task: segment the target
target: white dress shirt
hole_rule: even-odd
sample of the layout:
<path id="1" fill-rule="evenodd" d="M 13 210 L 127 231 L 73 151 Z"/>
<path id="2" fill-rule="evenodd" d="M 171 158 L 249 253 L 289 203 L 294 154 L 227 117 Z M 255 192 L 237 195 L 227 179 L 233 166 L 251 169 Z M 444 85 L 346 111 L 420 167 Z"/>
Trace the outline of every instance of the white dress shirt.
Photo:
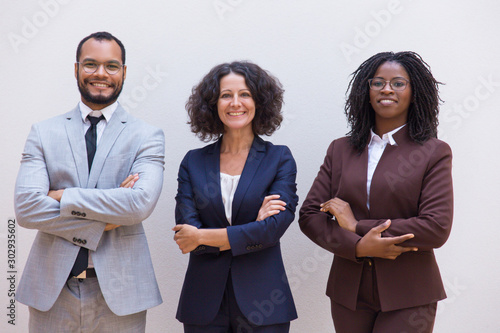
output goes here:
<path id="1" fill-rule="evenodd" d="M 90 122 L 87 118 L 88 115 L 95 117 L 99 117 L 104 114 L 105 119 L 100 121 L 97 125 L 96 129 L 97 133 L 97 142 L 96 146 L 98 146 L 103 132 L 110 120 L 113 114 L 116 110 L 118 106 L 118 102 L 117 101 L 110 105 L 100 110 L 95 111 L 91 109 L 81 101 L 79 103 L 79 108 L 81 112 L 82 120 L 84 123 L 84 128 L 83 137 L 90 127 L 91 126 Z"/>

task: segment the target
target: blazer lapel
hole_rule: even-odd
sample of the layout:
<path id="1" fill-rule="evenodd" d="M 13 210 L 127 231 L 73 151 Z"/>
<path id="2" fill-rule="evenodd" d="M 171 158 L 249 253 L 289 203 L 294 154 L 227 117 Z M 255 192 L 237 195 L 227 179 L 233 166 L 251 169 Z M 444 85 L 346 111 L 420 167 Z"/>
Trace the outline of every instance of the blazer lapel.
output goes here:
<path id="1" fill-rule="evenodd" d="M 222 199 L 220 181 L 220 146 L 222 141 L 222 137 L 219 140 L 208 149 L 206 157 L 205 169 L 206 175 L 206 186 L 207 191 L 203 191 L 202 193 L 208 193 L 212 194 L 209 201 L 212 206 L 218 221 L 225 221 L 224 227 L 225 226 L 229 225 L 225 213 Z"/>
<path id="2" fill-rule="evenodd" d="M 260 137 L 256 136 L 255 137 L 250 150 L 234 196 L 232 210 L 232 223 L 237 225 L 238 217 L 238 213 L 246 193 L 255 176 L 266 150 L 264 141 Z"/>
<path id="3" fill-rule="evenodd" d="M 100 174 L 107 156 L 115 143 L 118 137 L 125 127 L 128 120 L 128 114 L 119 104 L 118 107 L 111 118 L 105 129 L 99 142 L 93 162 L 90 174 L 89 175 L 87 187 L 90 188 L 95 188 Z"/>
<path id="4" fill-rule="evenodd" d="M 396 163 L 393 161 L 400 161 L 398 156 L 402 157 L 400 147 L 407 145 L 411 140 L 408 133 L 408 125 L 407 125 L 392 135 L 397 145 L 387 144 L 374 172 L 370 189 L 370 207 L 372 207 L 372 200 L 375 206 L 377 203 L 377 197 L 375 194 L 377 191 L 387 187 L 387 180 L 385 174 L 393 172 L 396 175 L 400 174 L 397 169 L 402 163 Z"/>
<path id="5" fill-rule="evenodd" d="M 75 162 L 77 175 L 79 180 L 79 186 L 82 187 L 87 184 L 88 178 L 88 166 L 84 133 L 84 128 L 79 107 L 77 106 L 76 108 L 66 114 L 67 121 L 65 125 L 66 131 L 73 156 Z"/>

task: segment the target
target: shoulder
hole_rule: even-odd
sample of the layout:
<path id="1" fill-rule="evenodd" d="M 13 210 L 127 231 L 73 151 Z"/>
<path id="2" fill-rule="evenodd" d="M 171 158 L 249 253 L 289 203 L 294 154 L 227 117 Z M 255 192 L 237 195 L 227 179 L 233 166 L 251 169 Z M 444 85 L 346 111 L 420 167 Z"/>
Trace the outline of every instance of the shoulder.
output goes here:
<path id="1" fill-rule="evenodd" d="M 64 124 L 69 120 L 70 120 L 75 117 L 79 116 L 78 110 L 77 108 L 68 112 L 51 117 L 47 119 L 42 120 L 33 124 L 34 127 L 45 128 L 49 128 L 54 129 L 54 126 L 56 126 L 59 124 L 63 125 Z"/>
<path id="2" fill-rule="evenodd" d="M 189 150 L 186 155 L 198 156 L 203 155 L 215 153 L 217 149 L 218 141 L 212 143 L 202 147 Z"/>
<path id="3" fill-rule="evenodd" d="M 189 150 L 185 155 L 183 159 L 183 164 L 187 163 L 189 161 L 199 162 L 202 163 L 202 162 L 206 157 L 210 155 L 217 154 L 217 149 L 218 141 L 215 142 L 207 145 L 203 147 Z"/>
<path id="4" fill-rule="evenodd" d="M 272 159 L 271 160 L 289 161 L 288 160 L 294 161 L 292 153 L 289 147 L 285 145 L 276 145 L 269 141 L 266 141 L 259 137 L 254 140 L 253 147 L 254 153 L 263 152 L 266 160 Z"/>
<path id="5" fill-rule="evenodd" d="M 432 138 L 428 140 L 422 145 L 425 147 L 425 151 L 429 154 L 430 158 L 435 161 L 440 160 L 444 158 L 449 159 L 451 160 L 452 156 L 452 151 L 450 146 L 445 142 L 439 139 L 435 138 Z"/>
<path id="6" fill-rule="evenodd" d="M 329 146 L 327 151 L 327 155 L 341 154 L 345 152 L 350 152 L 355 153 L 355 151 L 352 146 L 349 140 L 349 137 L 342 137 L 332 141 Z"/>
<path id="7" fill-rule="evenodd" d="M 452 152 L 450 146 L 445 142 L 436 138 L 431 138 L 422 143 L 418 143 L 410 140 L 404 142 L 398 143 L 397 151 L 399 151 L 399 155 L 397 157 L 400 163 L 404 163 L 410 165 L 414 168 L 418 167 L 426 171 L 430 170 L 436 167 L 443 167 L 451 169 L 452 157 Z"/>
<path id="8" fill-rule="evenodd" d="M 402 149 L 410 150 L 410 154 L 419 155 L 423 154 L 431 158 L 446 155 L 452 155 L 451 147 L 445 142 L 439 139 L 435 138 L 431 138 L 422 143 L 410 141 L 406 143 L 402 143 Z"/>
<path id="9" fill-rule="evenodd" d="M 452 153 L 451 152 L 451 148 L 447 142 L 446 144 L 446 142 L 436 138 L 432 138 L 428 140 L 423 144 L 429 146 L 438 148 L 441 151 L 446 152 L 444 151 Z"/>
<path id="10" fill-rule="evenodd" d="M 263 151 L 275 153 L 280 152 L 284 152 L 291 153 L 291 151 L 288 146 L 284 145 L 276 145 L 269 141 L 264 140 L 260 137 L 256 137 L 253 144 L 253 148 L 254 148 L 259 151 Z"/>
<path id="11" fill-rule="evenodd" d="M 120 119 L 119 120 L 119 121 L 126 122 L 130 125 L 133 125 L 133 127 L 148 133 L 163 132 L 160 128 L 153 125 L 152 125 L 144 120 L 136 117 L 121 108 L 122 109 L 117 109 L 113 115 L 114 118 L 115 116 Z"/>

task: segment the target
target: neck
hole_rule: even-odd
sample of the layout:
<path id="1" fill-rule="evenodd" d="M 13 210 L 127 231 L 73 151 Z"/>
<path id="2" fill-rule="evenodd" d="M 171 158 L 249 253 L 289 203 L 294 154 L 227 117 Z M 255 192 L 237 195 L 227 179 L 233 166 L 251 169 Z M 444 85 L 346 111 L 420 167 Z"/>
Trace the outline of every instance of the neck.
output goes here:
<path id="1" fill-rule="evenodd" d="M 255 136 L 254 136 L 253 132 L 247 133 L 243 133 L 240 131 L 228 131 L 224 133 L 221 145 L 221 153 L 227 153 L 236 154 L 243 151 L 248 151 L 252 145 Z"/>
<path id="2" fill-rule="evenodd" d="M 92 110 L 94 111 L 98 111 L 103 109 L 108 106 L 113 104 L 116 100 L 109 103 L 104 104 L 100 104 L 92 103 L 87 101 L 82 98 L 81 101 Z"/>

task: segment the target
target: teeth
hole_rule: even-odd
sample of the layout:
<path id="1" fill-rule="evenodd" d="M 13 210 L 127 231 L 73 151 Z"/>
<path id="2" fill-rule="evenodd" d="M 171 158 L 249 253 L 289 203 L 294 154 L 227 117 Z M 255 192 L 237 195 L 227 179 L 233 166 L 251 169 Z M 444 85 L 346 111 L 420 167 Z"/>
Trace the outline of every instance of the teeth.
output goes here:
<path id="1" fill-rule="evenodd" d="M 386 104 L 393 103 L 396 101 L 385 99 L 383 100 L 381 100 L 380 103 Z"/>
<path id="2" fill-rule="evenodd" d="M 230 112 L 229 115 L 233 116 L 237 116 L 242 115 L 245 113 L 243 112 Z"/>
<path id="3" fill-rule="evenodd" d="M 110 87 L 106 84 L 104 84 L 94 83 L 91 85 L 98 87 Z"/>

